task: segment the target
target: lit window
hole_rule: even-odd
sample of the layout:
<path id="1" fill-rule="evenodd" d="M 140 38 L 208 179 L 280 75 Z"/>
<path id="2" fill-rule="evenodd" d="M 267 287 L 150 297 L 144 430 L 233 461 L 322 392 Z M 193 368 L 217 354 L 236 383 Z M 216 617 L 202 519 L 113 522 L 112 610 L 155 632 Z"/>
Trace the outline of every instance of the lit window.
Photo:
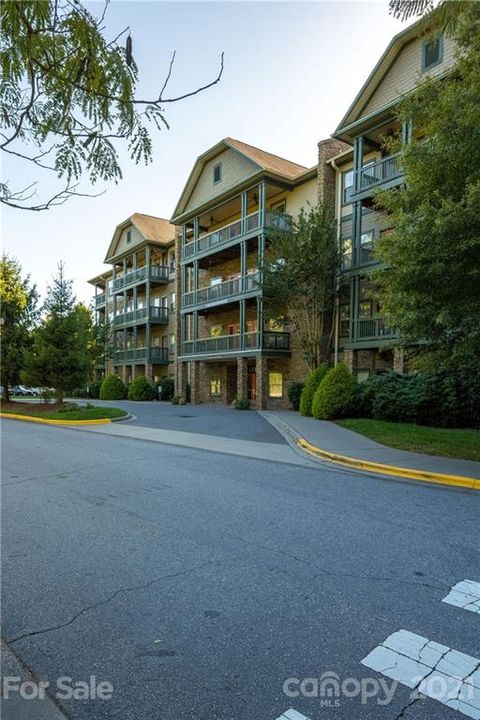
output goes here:
<path id="1" fill-rule="evenodd" d="M 220 395 L 221 389 L 221 382 L 219 377 L 218 376 L 216 377 L 211 379 L 210 384 L 210 395 L 215 396 L 216 396 Z"/>
<path id="2" fill-rule="evenodd" d="M 442 37 L 440 36 L 432 40 L 424 42 L 422 50 L 422 69 L 427 70 L 442 62 L 443 46 Z"/>
<path id="3" fill-rule="evenodd" d="M 222 167 L 220 162 L 219 164 L 215 165 L 213 169 L 213 180 L 214 184 L 215 184 L 221 181 L 222 175 Z"/>
<path id="4" fill-rule="evenodd" d="M 374 230 L 370 230 L 366 232 L 362 232 L 361 237 L 361 245 L 364 245 L 373 241 L 374 235 Z"/>
<path id="5" fill-rule="evenodd" d="M 372 308 L 371 301 L 369 300 L 367 301 L 363 301 L 359 303 L 359 318 L 370 318 L 372 315 Z"/>
<path id="6" fill-rule="evenodd" d="M 269 397 L 274 398 L 281 398 L 283 395 L 283 374 L 280 372 L 269 372 L 268 379 Z"/>
<path id="7" fill-rule="evenodd" d="M 170 296 L 170 311 L 172 311 L 172 313 L 175 309 L 175 293 L 171 293 Z"/>
<path id="8" fill-rule="evenodd" d="M 343 238 L 341 242 L 342 254 L 342 269 L 346 270 L 350 268 L 352 264 L 352 238 Z"/>
<path id="9" fill-rule="evenodd" d="M 349 170 L 349 171 L 342 173 L 342 198 L 343 204 L 347 204 L 350 202 L 353 189 L 353 185 L 354 175 L 353 170 Z"/>

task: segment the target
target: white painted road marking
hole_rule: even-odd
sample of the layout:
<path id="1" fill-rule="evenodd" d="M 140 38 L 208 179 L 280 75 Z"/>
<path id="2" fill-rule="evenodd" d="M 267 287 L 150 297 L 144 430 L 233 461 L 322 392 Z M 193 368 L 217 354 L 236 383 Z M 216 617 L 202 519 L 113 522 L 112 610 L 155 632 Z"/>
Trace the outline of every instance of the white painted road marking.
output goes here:
<path id="1" fill-rule="evenodd" d="M 283 714 L 276 719 L 277 720 L 310 720 L 307 717 L 291 708 L 283 713 Z"/>
<path id="2" fill-rule="evenodd" d="M 425 696 L 430 697 L 475 720 L 480 720 L 480 660 L 405 630 L 401 630 L 392 634 L 363 659 L 361 663 L 401 683 Z"/>
<path id="3" fill-rule="evenodd" d="M 452 587 L 449 593 L 442 601 L 443 602 L 480 614 L 480 583 L 470 580 L 463 580 Z"/>

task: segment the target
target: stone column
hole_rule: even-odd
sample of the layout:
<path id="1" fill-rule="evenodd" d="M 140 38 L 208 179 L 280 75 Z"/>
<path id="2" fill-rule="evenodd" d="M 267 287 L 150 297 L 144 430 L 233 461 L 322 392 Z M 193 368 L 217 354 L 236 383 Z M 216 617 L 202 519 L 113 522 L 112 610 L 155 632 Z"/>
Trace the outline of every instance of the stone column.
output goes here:
<path id="1" fill-rule="evenodd" d="M 175 383 L 175 395 L 179 395 L 186 400 L 188 379 L 187 376 L 187 363 L 177 360 L 176 364 Z"/>
<path id="2" fill-rule="evenodd" d="M 358 366 L 358 350 L 344 349 L 344 363 L 351 374 L 355 377 L 357 376 Z"/>
<path id="3" fill-rule="evenodd" d="M 393 354 L 393 371 L 400 373 L 405 373 L 405 354 L 403 349 L 395 346 Z"/>
<path id="4" fill-rule="evenodd" d="M 237 357 L 237 398 L 247 398 L 248 390 L 247 382 L 248 374 L 248 362 L 247 358 L 241 357 Z"/>
<path id="5" fill-rule="evenodd" d="M 200 401 L 200 363 L 197 361 L 193 361 L 191 364 L 191 404 L 198 404 Z"/>
<path id="6" fill-rule="evenodd" d="M 152 363 L 146 363 L 145 366 L 145 376 L 148 380 L 149 382 L 153 382 L 153 367 Z"/>
<path id="7" fill-rule="evenodd" d="M 267 408 L 267 358 L 263 356 L 259 355 L 256 358 L 256 406 L 257 410 L 263 410 Z"/>

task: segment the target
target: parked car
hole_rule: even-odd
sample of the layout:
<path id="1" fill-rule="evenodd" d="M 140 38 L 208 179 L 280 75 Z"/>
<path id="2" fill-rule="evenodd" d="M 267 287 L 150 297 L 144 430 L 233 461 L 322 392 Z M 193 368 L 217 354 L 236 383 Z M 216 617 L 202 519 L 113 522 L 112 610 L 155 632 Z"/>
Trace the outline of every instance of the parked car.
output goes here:
<path id="1" fill-rule="evenodd" d="M 33 390 L 22 385 L 17 385 L 12 388 L 12 393 L 13 395 L 22 396 L 33 396 L 37 394 L 33 391 Z"/>

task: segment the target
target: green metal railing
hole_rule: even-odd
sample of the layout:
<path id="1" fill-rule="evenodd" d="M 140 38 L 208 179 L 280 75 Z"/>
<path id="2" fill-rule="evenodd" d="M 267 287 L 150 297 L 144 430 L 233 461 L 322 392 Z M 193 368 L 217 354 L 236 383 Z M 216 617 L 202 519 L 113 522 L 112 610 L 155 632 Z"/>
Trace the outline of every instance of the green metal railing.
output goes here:
<path id="1" fill-rule="evenodd" d="M 150 306 L 149 308 L 145 307 L 134 310 L 130 310 L 124 313 L 118 313 L 113 319 L 113 325 L 115 326 L 133 324 L 139 324 L 147 322 L 151 322 L 168 323 L 169 312 L 167 307 Z"/>
<path id="2" fill-rule="evenodd" d="M 183 299 L 183 307 L 188 307 L 194 305 L 213 302 L 214 301 L 236 296 L 240 294 L 253 291 L 259 288 L 259 274 L 256 272 L 240 277 L 222 282 L 205 288 L 201 288 L 196 291 L 192 291 L 184 294 Z"/>
<path id="3" fill-rule="evenodd" d="M 268 331 L 263 333 L 253 332 L 248 332 L 243 334 L 236 334 L 202 338 L 195 340 L 186 341 L 182 343 L 182 355 L 212 354 L 237 353 L 246 350 L 254 349 L 281 352 L 288 352 L 290 349 L 290 334 L 283 332 L 272 332 Z"/>
<path id="4" fill-rule="evenodd" d="M 398 160 L 400 153 L 396 153 L 369 164 L 367 164 L 358 171 L 357 186 L 354 194 L 377 188 L 386 183 L 403 176 L 403 171 L 400 166 Z"/>
<path id="5" fill-rule="evenodd" d="M 271 211 L 266 211 L 263 213 L 259 211 L 237 220 L 219 229 L 207 234 L 203 235 L 196 240 L 192 240 L 183 246 L 183 258 L 187 259 L 211 249 L 227 245 L 234 240 L 238 240 L 243 236 L 255 230 L 265 228 L 273 228 L 284 230 L 288 229 L 291 225 L 291 218 L 288 214 Z"/>
<path id="6" fill-rule="evenodd" d="M 122 350 L 113 350 L 113 362 L 142 362 L 162 364 L 167 364 L 169 360 L 169 353 L 168 348 L 156 347 L 139 347 Z"/>
<path id="7" fill-rule="evenodd" d="M 147 279 L 153 282 L 168 282 L 169 278 L 169 266 L 153 265 L 148 266 L 144 266 L 135 270 L 128 272 L 123 276 L 116 278 L 113 283 L 113 290 L 116 292 L 134 284 L 146 282 Z"/>

